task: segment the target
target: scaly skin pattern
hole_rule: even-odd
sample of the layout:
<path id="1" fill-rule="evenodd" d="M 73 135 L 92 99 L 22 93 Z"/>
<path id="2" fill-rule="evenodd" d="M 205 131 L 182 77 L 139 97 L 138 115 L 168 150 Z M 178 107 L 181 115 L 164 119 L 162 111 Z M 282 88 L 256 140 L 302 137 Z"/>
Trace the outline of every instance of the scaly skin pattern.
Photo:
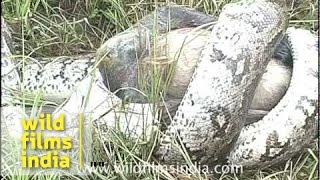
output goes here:
<path id="1" fill-rule="evenodd" d="M 12 39 L 11 34 L 9 28 L 2 17 L 1 18 L 1 90 L 2 102 L 1 100 L 2 105 L 4 104 L 13 103 L 13 99 L 11 95 L 11 92 L 17 89 L 20 81 L 19 75 L 17 70 L 16 70 L 14 62 L 12 60 Z"/>
<path id="2" fill-rule="evenodd" d="M 251 4 L 244 4 L 229 5 L 220 16 L 218 24 L 211 33 L 209 42 L 203 52 L 185 96 L 174 119 L 162 139 L 157 152 L 157 156 L 166 163 L 185 162 L 179 151 L 180 146 L 175 146 L 174 142 L 179 134 L 185 148 L 193 160 L 199 161 L 203 164 L 214 164 L 224 160 L 231 150 L 228 160 L 233 164 L 248 166 L 255 168 L 287 160 L 311 141 L 315 133 L 316 121 L 315 108 L 317 92 L 314 88 L 316 80 L 310 74 L 317 74 L 315 61 L 311 61 L 303 58 L 310 49 L 299 50 L 301 42 L 311 42 L 306 45 L 314 52 L 314 39 L 310 38 L 302 40 L 293 35 L 297 30 L 291 30 L 289 34 L 296 65 L 293 73 L 294 75 L 289 91 L 277 107 L 260 122 L 243 128 L 245 116 L 257 82 L 267 63 L 266 59 L 270 57 L 276 40 L 281 39 L 281 35 L 285 28 L 286 20 L 281 9 L 277 4 L 261 1 Z M 95 58 L 91 55 L 86 56 L 84 61 L 79 56 L 68 57 L 50 58 L 51 62 L 44 59 L 32 64 L 28 59 L 26 63 L 25 82 L 33 82 L 30 84 L 26 83 L 24 88 L 32 92 L 39 90 L 58 101 L 71 95 L 71 97 L 62 108 L 61 112 L 70 115 L 70 121 L 82 108 L 86 104 L 91 115 L 110 128 L 115 119 L 112 112 L 106 114 L 114 105 L 119 103 L 120 99 L 103 87 L 101 78 L 106 78 L 103 74 L 93 79 L 92 88 L 88 98 L 89 102 L 85 104 L 91 77 L 85 78 L 96 60 L 106 56 L 106 67 L 113 71 L 108 73 L 116 77 L 122 69 L 108 67 L 108 63 L 115 61 L 115 66 L 121 67 L 129 61 L 135 66 L 135 58 L 129 59 L 140 53 L 141 57 L 145 56 L 148 39 L 152 22 L 147 19 L 145 28 L 139 30 L 135 27 L 108 40 L 99 50 Z M 15 89 L 20 80 L 11 57 L 10 45 L 2 42 L 1 47 L 2 54 L 1 69 L 8 73 L 1 74 L 3 83 L 11 83 Z M 176 28 L 181 28 L 193 23 L 196 27 L 211 20 L 192 10 L 187 16 L 182 15 L 182 19 L 189 16 L 195 19 L 200 18 L 204 22 L 177 20 Z M 7 111 L 1 111 L 9 121 L 18 118 L 14 114 L 16 106 L 7 106 Z M 80 83 L 83 88 L 78 88 L 76 92 L 72 90 L 82 78 L 84 78 Z M 132 80 L 134 76 L 125 80 L 125 82 L 119 81 L 121 87 Z M 10 72 L 14 72 L 14 76 L 9 79 L 2 78 Z M 160 22 L 162 30 L 166 30 L 165 20 Z M 123 119 L 120 125 L 124 127 L 128 127 L 127 121 Z M 140 135 L 139 131 L 130 124 L 130 129 Z M 309 81 L 306 88 L 299 83 Z M 181 18 L 181 13 L 175 13 L 176 18 Z M 3 91 L 2 96 L 11 94 Z M 126 73 L 132 76 L 130 68 Z M 62 93 L 57 92 L 62 87 L 64 88 Z M 146 122 L 152 124 L 153 118 Z M 67 83 L 64 77 L 70 77 Z M 280 127 L 272 127 L 277 125 L 281 122 Z M 102 119 L 109 116 L 105 122 Z M 185 11 L 178 8 L 179 12 Z M 103 65 L 98 70 L 103 70 Z M 79 60 L 71 62 L 71 59 Z M 105 114 L 104 118 L 98 118 Z M 160 21 L 164 19 L 159 16 Z M 141 24 L 135 26 L 145 26 Z M 4 114 L 9 114 L 9 118 Z M 2 36 L 2 40 L 6 38 Z M 235 144 L 235 148 L 231 147 Z"/>
<path id="3" fill-rule="evenodd" d="M 241 129 L 244 125 L 244 115 L 248 108 L 258 81 L 262 74 L 273 52 L 273 48 L 276 44 L 279 38 L 284 35 L 287 23 L 286 17 L 281 7 L 275 3 L 261 1 L 252 3 L 242 2 L 227 5 L 220 15 L 217 23 L 213 29 L 207 44 L 198 63 L 185 95 L 172 122 L 163 136 L 160 141 L 160 146 L 157 152 L 161 160 L 167 163 L 175 163 L 184 161 L 184 156 L 180 153 L 183 149 L 177 144 L 183 144 L 191 159 L 199 163 L 211 165 L 225 161 L 225 156 L 231 149 L 238 136 Z"/>
<path id="4" fill-rule="evenodd" d="M 317 132 L 318 116 L 318 66 L 317 67 L 318 51 L 316 37 L 306 30 L 300 29 L 289 28 L 287 32 L 294 58 L 292 80 L 286 94 L 274 109 L 269 112 L 263 119 L 242 129 L 238 139 L 228 158 L 230 163 L 245 166 L 249 168 L 255 166 L 262 167 L 266 167 L 278 162 L 286 160 L 293 155 L 312 143 L 315 138 Z"/>
<path id="5" fill-rule="evenodd" d="M 2 86 L 1 93 L 3 98 L 2 105 L 16 103 L 12 97 L 12 95 L 20 91 L 24 91 L 24 96 L 33 98 L 37 95 L 39 95 L 45 100 L 51 101 L 55 103 L 60 103 L 66 100 L 74 91 L 77 86 L 93 69 L 95 61 L 95 54 L 91 54 L 75 56 L 65 56 L 46 58 L 36 58 L 36 59 L 25 57 L 25 60 L 17 59 L 12 56 L 12 42 L 10 29 L 1 16 L 1 30 L 2 34 L 1 39 L 1 76 Z M 21 63 L 14 63 L 19 62 Z"/>
<path id="6" fill-rule="evenodd" d="M 38 63 L 34 63 L 31 59 L 25 59 L 24 71 L 21 63 L 19 67 L 21 73 L 22 71 L 21 77 L 23 77 L 25 91 L 26 95 L 30 94 L 31 97 L 38 93 L 43 99 L 57 103 L 61 103 L 70 96 L 77 86 L 92 70 L 94 66 L 95 58 L 94 54 L 86 54 L 88 55 L 70 56 L 65 56 L 49 58 L 37 58 Z"/>

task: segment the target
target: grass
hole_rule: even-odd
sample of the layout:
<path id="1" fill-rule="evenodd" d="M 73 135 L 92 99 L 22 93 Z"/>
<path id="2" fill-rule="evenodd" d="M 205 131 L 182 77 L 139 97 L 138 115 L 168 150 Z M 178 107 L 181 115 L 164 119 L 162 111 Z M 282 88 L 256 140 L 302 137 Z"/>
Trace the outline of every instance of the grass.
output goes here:
<path id="1" fill-rule="evenodd" d="M 166 1 L 134 0 L 63 0 L 59 1 L 49 0 L 5 0 L 1 2 L 2 4 L 2 14 L 14 30 L 15 53 L 30 57 L 71 55 L 78 54 L 95 52 L 97 48 L 109 38 L 133 25 L 142 17 L 154 10 L 156 6 L 166 3 Z M 168 171 L 162 167 L 158 169 L 153 169 L 156 173 L 144 173 L 140 174 L 128 173 L 119 170 L 118 167 L 123 167 L 130 162 L 134 164 L 143 164 L 148 167 L 151 167 L 151 156 L 155 143 L 154 139 L 150 139 L 142 138 L 142 140 L 138 141 L 124 135 L 121 130 L 109 132 L 112 134 L 103 134 L 99 131 L 96 132 L 93 147 L 95 153 L 92 160 L 110 162 L 110 169 L 105 172 L 94 172 L 90 175 L 68 177 L 65 175 L 60 175 L 54 174 L 46 176 L 39 175 L 33 176 L 13 176 L 8 179 L 126 179 L 157 179 L 161 177 L 165 179 L 172 179 L 176 178 L 177 174 Z M 219 179 L 313 179 L 317 179 L 317 173 L 318 157 L 314 147 L 306 152 L 285 164 L 256 172 L 244 174 L 241 177 L 232 175 L 222 175 Z M 318 6 L 316 0 L 292 0 L 288 5 L 288 11 L 290 19 L 290 26 L 302 27 L 318 33 L 318 22 L 317 18 Z M 230 2 L 230 0 L 174 0 L 175 3 L 192 7 L 209 14 L 214 15 L 218 15 L 224 5 Z M 163 72 L 157 72 L 159 68 L 155 68 L 152 76 L 154 84 L 150 87 L 153 89 L 146 89 L 149 93 L 149 98 L 155 103 L 160 97 L 156 96 L 163 90 Z M 193 170 L 190 175 L 183 172 L 178 173 L 179 177 L 183 179 L 206 179 L 210 177 L 200 177 L 198 170 Z M 13 153 L 12 149 L 17 149 L 15 144 L 11 144 L 6 151 Z M 35 114 L 38 110 L 35 103 L 32 113 Z M 105 137 L 112 137 L 107 142 Z M 12 175 L 20 172 L 12 172 Z M 112 145 L 107 143 L 111 141 Z M 5 159 L 13 159 L 9 157 Z"/>

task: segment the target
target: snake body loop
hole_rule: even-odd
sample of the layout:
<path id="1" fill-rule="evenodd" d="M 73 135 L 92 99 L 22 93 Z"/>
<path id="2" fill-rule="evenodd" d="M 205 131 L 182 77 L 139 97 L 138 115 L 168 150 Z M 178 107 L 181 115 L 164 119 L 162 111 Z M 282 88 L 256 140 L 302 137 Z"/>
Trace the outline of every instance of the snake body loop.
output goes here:
<path id="1" fill-rule="evenodd" d="M 268 166 L 288 159 L 301 150 L 311 142 L 316 131 L 317 119 L 317 65 L 316 56 L 317 49 L 315 39 L 310 32 L 290 28 L 287 35 L 290 43 L 294 61 L 292 78 L 289 90 L 278 105 L 261 120 L 245 127 L 245 119 L 258 82 L 264 71 L 277 45 L 284 35 L 287 27 L 287 18 L 281 4 L 276 1 L 268 1 L 258 0 L 253 2 L 243 1 L 228 5 L 224 8 L 211 32 L 198 61 L 189 85 L 174 117 L 161 137 L 155 155 L 166 164 L 182 163 L 189 159 L 180 152 L 187 152 L 190 156 L 190 160 L 209 165 L 225 162 L 250 167 L 259 167 Z M 136 70 L 137 66 L 136 57 L 140 60 L 149 55 L 151 47 L 149 43 L 152 39 L 153 22 L 150 17 L 155 17 L 154 13 L 133 27 L 113 37 L 100 47 L 96 54 L 74 57 L 60 57 L 49 63 L 42 62 L 26 64 L 30 69 L 25 72 L 25 88 L 31 93 L 40 89 L 46 98 L 60 102 L 71 96 L 60 112 L 70 115 L 68 121 L 73 122 L 71 117 L 79 111 L 84 103 L 82 99 L 88 99 L 89 113 L 93 119 L 105 124 L 111 129 L 116 120 L 112 113 L 105 113 L 114 109 L 110 101 L 120 103 L 120 99 L 103 87 L 102 80 L 107 87 L 112 83 L 111 91 L 127 86 L 132 87 L 137 87 Z M 10 44 L 11 40 L 2 35 L 1 50 L 2 86 L 2 96 L 8 98 L 2 104 L 2 118 L 14 121 L 16 117 L 12 112 L 21 111 L 20 106 L 12 106 L 12 94 L 8 89 L 19 90 L 20 76 L 11 57 Z M 202 25 L 213 21 L 214 19 L 196 11 L 172 6 L 173 27 L 177 29 Z M 135 126 L 141 122 L 130 122 L 120 119 L 120 125 L 139 135 L 146 124 L 153 125 L 154 119 L 148 121 L 140 127 Z M 157 16 L 160 34 L 167 31 L 168 8 L 160 8 L 160 12 Z M 144 102 L 143 97 L 131 91 L 127 91 L 119 97 L 129 95 L 138 102 Z M 96 72 L 89 97 L 86 97 L 91 70 Z M 103 59 L 99 67 L 99 72 L 93 68 L 95 61 Z M 304 36 L 305 45 L 300 42 L 299 36 Z M 86 88 L 77 88 L 77 83 Z M 6 27 L 2 26 L 1 31 L 5 32 Z"/>
<path id="2" fill-rule="evenodd" d="M 259 79 L 267 65 L 268 61 L 272 55 L 275 47 L 284 34 L 287 24 L 287 20 L 283 10 L 277 4 L 268 2 L 245 3 L 241 2 L 226 6 L 220 15 L 217 23 L 214 27 L 210 35 L 208 42 L 203 51 L 187 90 L 175 116 L 161 140 L 158 153 L 165 162 L 173 163 L 184 160 L 180 148 L 171 143 L 180 139 L 191 159 L 204 164 L 215 164 L 224 160 L 224 155 L 229 152 L 239 135 L 240 131 L 244 125 L 245 114 L 248 110 L 252 97 Z"/>
<path id="3" fill-rule="evenodd" d="M 234 164 L 241 164 L 250 167 L 257 166 L 261 167 L 269 165 L 276 162 L 280 162 L 285 157 L 291 156 L 301 150 L 302 147 L 308 147 L 313 141 L 317 132 L 318 122 L 318 90 L 317 86 L 318 80 L 318 76 L 317 61 L 318 51 L 316 38 L 308 31 L 300 29 L 290 28 L 287 31 L 293 54 L 294 61 L 292 79 L 288 90 L 285 95 L 275 108 L 270 111 L 263 119 L 242 129 L 239 137 L 234 147 L 229 156 L 230 162 Z M 301 43 L 303 40 L 305 43 Z"/>

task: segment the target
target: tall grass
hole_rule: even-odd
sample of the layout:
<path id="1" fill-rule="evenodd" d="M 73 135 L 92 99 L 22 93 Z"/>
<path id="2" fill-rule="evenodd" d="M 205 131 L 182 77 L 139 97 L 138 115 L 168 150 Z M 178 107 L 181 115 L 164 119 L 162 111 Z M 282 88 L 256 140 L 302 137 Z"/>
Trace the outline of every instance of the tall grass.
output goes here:
<path id="1" fill-rule="evenodd" d="M 135 24 L 139 19 L 152 11 L 158 6 L 170 2 L 168 1 L 132 0 L 64 0 L 59 1 L 51 0 L 5 0 L 1 2 L 3 15 L 13 29 L 13 35 L 15 43 L 15 53 L 33 57 L 42 56 L 54 56 L 69 55 L 93 52 L 103 43 L 109 38 Z M 59 176 L 55 174 L 44 176 L 12 176 L 17 173 L 13 171 L 11 179 L 88 179 L 156 179 L 160 178 L 167 179 L 173 179 L 178 177 L 182 179 L 206 179 L 214 177 L 200 176 L 198 171 L 191 172 L 191 175 L 182 172 L 178 173 L 173 173 L 163 169 L 154 169 L 156 173 L 145 173 L 139 174 L 127 173 L 119 170 L 117 166 L 123 167 L 130 163 L 134 165 L 143 164 L 152 168 L 151 163 L 151 155 L 155 145 L 155 139 L 145 139 L 141 141 L 136 141 L 129 138 L 120 131 L 112 131 L 111 134 L 104 134 L 97 130 L 93 146 L 93 161 L 101 161 L 110 162 L 110 169 L 105 172 L 94 172 L 90 175 L 79 177 L 75 177 Z M 223 175 L 214 178 L 228 179 L 317 179 L 317 170 L 318 160 L 317 152 L 313 151 L 316 147 L 307 152 L 282 165 L 275 167 L 251 173 L 246 173 L 240 176 L 232 175 Z M 290 25 L 305 28 L 311 30 L 316 33 L 318 32 L 318 22 L 317 18 L 318 6 L 316 0 L 291 0 L 288 4 L 288 11 L 290 18 Z M 229 0 L 173 0 L 172 2 L 182 5 L 192 7 L 209 14 L 218 15 L 224 5 L 233 1 Z M 157 82 L 148 90 L 151 99 L 156 100 L 163 87 L 163 72 L 157 71 L 153 73 L 152 82 Z M 105 136 L 112 137 L 107 142 Z M 38 109 L 34 108 L 33 113 L 36 113 Z M 12 144 L 11 149 L 17 149 Z M 159 134 L 154 135 L 156 138 Z M 156 70 L 160 68 L 154 68 Z"/>
<path id="2" fill-rule="evenodd" d="M 119 0 L 76 0 L 72 1 L 68 0 L 55 1 L 47 0 L 3 0 L 2 5 L 3 15 L 13 28 L 16 34 L 14 34 L 15 40 L 17 46 L 16 50 L 21 52 L 21 40 L 25 39 L 25 48 L 26 54 L 30 54 L 36 56 L 68 55 L 78 53 L 91 52 L 96 49 L 109 38 L 129 27 L 142 17 L 152 11 L 153 11 L 156 5 L 162 5 L 167 1 L 159 1 L 155 3 L 151 1 L 133 0 L 127 0 L 123 1 Z M 318 8 L 316 0 L 308 0 L 304 1 L 298 0 L 292 0 L 288 4 L 288 9 L 290 16 L 290 25 L 303 27 L 318 32 L 317 17 L 317 10 Z M 217 15 L 225 4 L 231 2 L 230 0 L 174 0 L 175 3 L 192 7 L 209 14 Z"/>

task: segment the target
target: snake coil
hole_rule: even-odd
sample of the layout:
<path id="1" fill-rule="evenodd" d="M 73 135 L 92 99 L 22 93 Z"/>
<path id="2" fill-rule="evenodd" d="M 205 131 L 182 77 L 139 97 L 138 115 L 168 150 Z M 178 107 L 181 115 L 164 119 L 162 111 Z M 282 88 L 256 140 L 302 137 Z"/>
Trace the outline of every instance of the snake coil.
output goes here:
<path id="1" fill-rule="evenodd" d="M 180 152 L 187 151 L 190 156 L 191 160 L 210 165 L 227 161 L 232 164 L 243 165 L 247 167 L 259 167 L 268 166 L 288 159 L 312 142 L 316 132 L 318 112 L 317 87 L 318 78 L 317 61 L 317 43 L 314 36 L 308 31 L 299 29 L 289 28 L 287 32 L 294 60 L 292 79 L 288 91 L 279 104 L 261 120 L 248 126 L 243 123 L 258 82 L 277 44 L 285 34 L 287 26 L 287 18 L 281 4 L 275 1 L 268 1 L 258 0 L 254 2 L 243 1 L 227 5 L 223 10 L 210 35 L 208 42 L 203 50 L 192 78 L 176 114 L 161 138 L 155 155 L 162 161 L 169 164 L 183 162 L 185 158 Z M 145 54 L 144 49 L 149 36 L 152 22 L 146 18 L 141 21 L 145 26 L 138 31 L 138 25 L 116 36 L 126 40 L 121 42 L 115 38 L 109 39 L 98 51 L 96 55 L 87 55 L 75 64 L 70 57 L 63 57 L 43 66 L 31 64 L 32 69 L 24 81 L 38 79 L 35 83 L 26 85 L 27 90 L 33 91 L 40 88 L 53 99 L 65 99 L 57 94 L 68 96 L 72 93 L 70 100 L 62 107 L 62 111 L 69 112 L 76 112 L 75 107 L 80 107 L 85 94 L 83 89 L 79 88 L 72 94 L 77 82 L 82 83 L 94 63 L 94 58 L 101 59 L 101 55 L 107 55 L 109 59 L 133 59 L 138 54 Z M 91 112 L 96 119 L 102 116 L 106 108 L 112 108 L 108 105 L 100 106 L 102 97 L 110 99 L 116 102 L 120 101 L 116 96 L 101 87 L 102 81 L 106 84 L 104 77 L 110 75 L 102 64 L 93 84 L 92 92 L 89 98 L 89 106 L 95 110 Z M 2 34 L 1 48 L 2 58 L 1 62 L 3 87 L 18 89 L 19 76 L 11 59 L 10 45 L 5 42 L 11 42 Z M 18 106 L 6 106 L 11 98 L 10 92 L 2 88 L 2 96 L 7 98 L 2 105 L 2 116 L 9 120 L 15 119 L 10 114 L 6 114 L 7 110 L 15 110 Z M 182 19 L 175 24 L 177 28 L 186 24 L 196 26 L 210 22 L 213 19 L 203 17 L 200 24 L 194 21 L 187 22 Z M 53 84 L 61 80 L 68 81 L 63 88 L 58 91 Z M 56 78 L 63 71 L 68 71 L 69 74 L 64 74 L 69 80 Z M 129 76 L 114 77 L 115 83 L 122 83 L 121 78 Z M 166 25 L 160 24 L 160 31 L 166 31 Z M 200 16 L 194 11 L 190 11 L 191 15 Z M 6 33 L 5 28 L 2 23 L 1 31 Z M 130 82 L 135 82 L 135 77 L 131 76 Z M 128 68 L 116 70 L 127 72 Z M 113 124 L 113 120 L 109 119 L 108 124 Z M 48 72 L 53 68 L 57 70 L 53 72 Z M 50 83 L 52 89 L 47 90 Z M 134 63 L 129 67 L 134 69 Z M 301 36 L 305 43 L 301 43 Z M 184 8 L 182 12 L 187 12 Z M 42 69 L 37 73 L 37 69 Z"/>

